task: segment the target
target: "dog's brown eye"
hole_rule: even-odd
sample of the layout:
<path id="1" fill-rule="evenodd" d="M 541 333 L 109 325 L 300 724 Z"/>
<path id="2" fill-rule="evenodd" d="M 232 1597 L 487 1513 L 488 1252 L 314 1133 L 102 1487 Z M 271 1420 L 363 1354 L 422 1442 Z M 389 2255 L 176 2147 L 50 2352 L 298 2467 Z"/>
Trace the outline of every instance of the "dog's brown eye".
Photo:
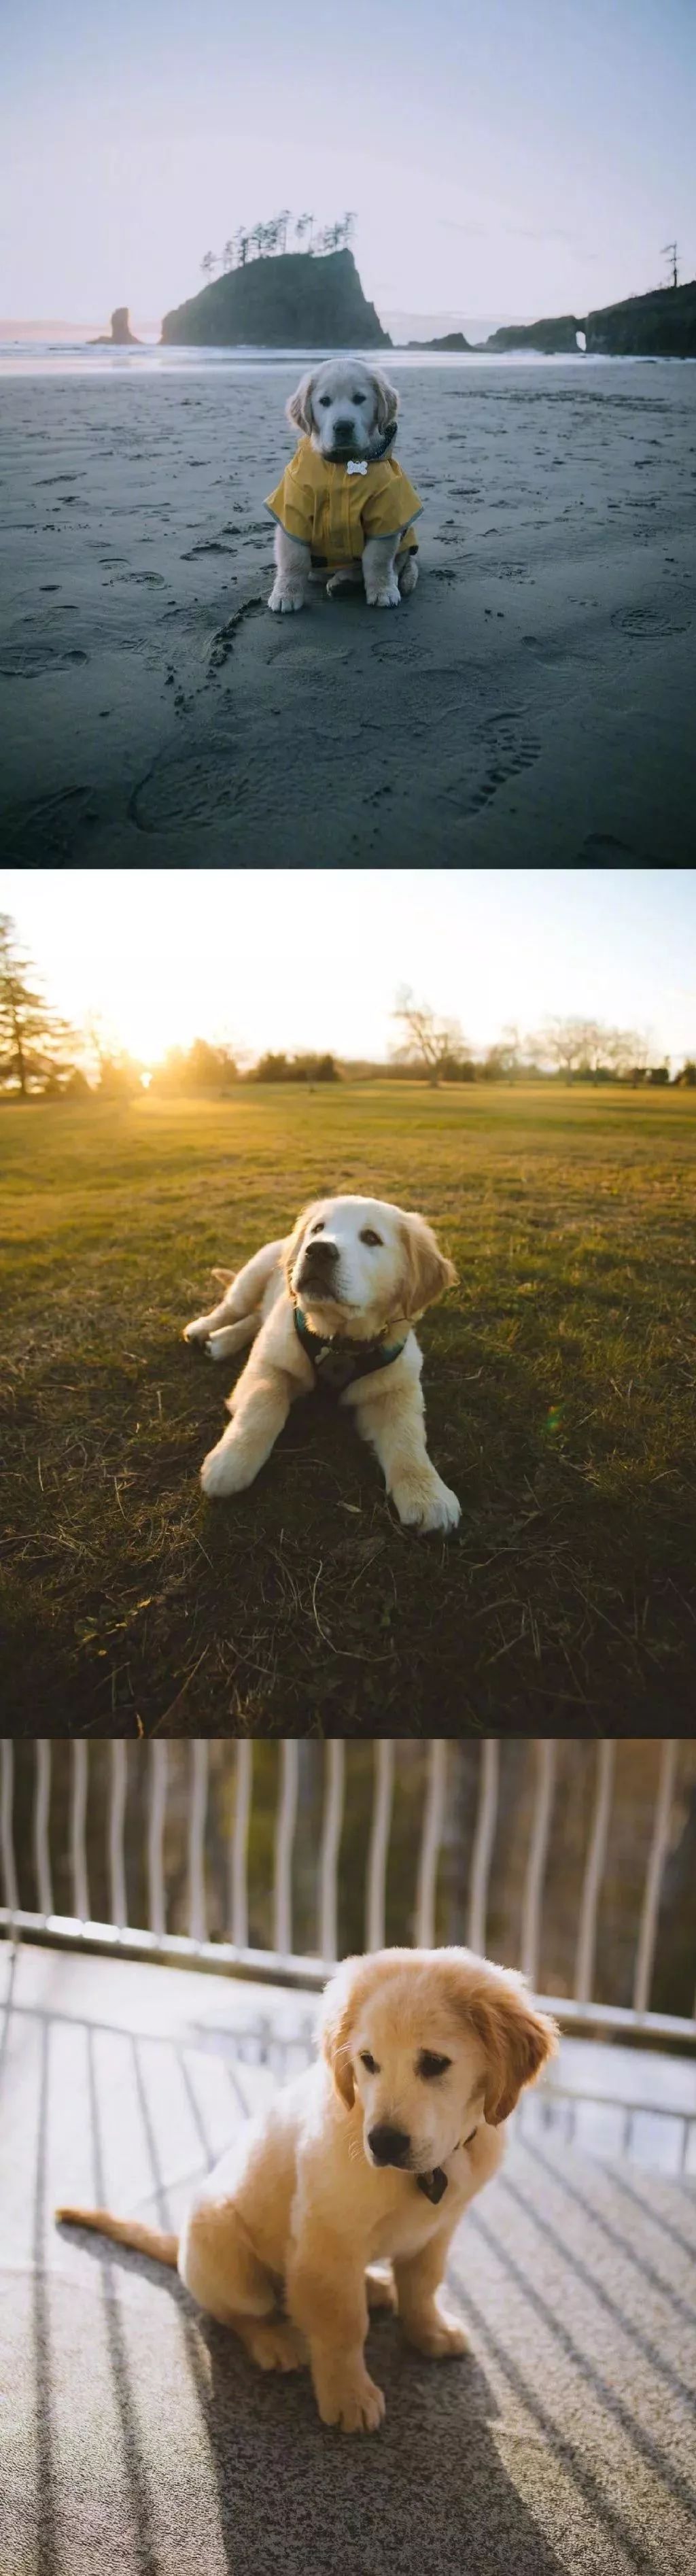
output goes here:
<path id="1" fill-rule="evenodd" d="M 312 1225 L 311 1231 L 312 1235 L 316 1235 L 324 1230 L 324 1221 L 321 1220 Z"/>
<path id="2" fill-rule="evenodd" d="M 363 391 L 353 394 L 352 400 L 355 405 L 364 404 L 366 397 Z"/>
<path id="3" fill-rule="evenodd" d="M 378 1247 L 382 1245 L 382 1239 L 373 1229 L 367 1228 L 362 1231 L 360 1237 L 361 1242 L 371 1247 Z"/>
<path id="4" fill-rule="evenodd" d="M 477 2133 L 476 2129 L 474 2129 L 463 2143 L 464 2147 L 467 2148 L 472 2144 Z"/>
<path id="5" fill-rule="evenodd" d="M 420 2077 L 426 2080 L 432 2080 L 443 2075 L 449 2068 L 452 2062 L 449 2058 L 429 2051 L 422 2051 L 418 2061 L 417 2070 Z"/>
<path id="6" fill-rule="evenodd" d="M 319 397 L 319 403 L 320 407 L 330 407 L 331 397 L 325 394 L 324 396 Z"/>
<path id="7" fill-rule="evenodd" d="M 360 2054 L 362 2064 L 368 2074 L 374 2075 L 378 2073 L 379 2069 L 374 2059 L 369 2051 L 362 2051 Z"/>

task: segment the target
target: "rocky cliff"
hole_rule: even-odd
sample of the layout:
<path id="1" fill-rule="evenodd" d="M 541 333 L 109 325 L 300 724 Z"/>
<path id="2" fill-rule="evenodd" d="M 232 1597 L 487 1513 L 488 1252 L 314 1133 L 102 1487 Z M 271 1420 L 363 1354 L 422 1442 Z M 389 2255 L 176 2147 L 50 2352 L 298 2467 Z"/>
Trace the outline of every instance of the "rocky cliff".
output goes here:
<path id="1" fill-rule="evenodd" d="M 352 252 L 347 249 L 325 255 L 298 253 L 255 259 L 221 277 L 163 318 L 161 343 L 226 347 L 252 346 L 323 350 L 391 348 L 391 339 L 383 330 L 373 305 L 365 300 Z"/>
<path id="2" fill-rule="evenodd" d="M 660 289 L 589 314 L 585 325 L 587 350 L 612 355 L 696 357 L 696 280 L 681 287 Z"/>
<path id="3" fill-rule="evenodd" d="M 587 351 L 597 354 L 637 356 L 696 356 L 696 281 L 682 287 L 660 289 L 593 312 L 584 319 L 570 315 L 543 320 L 528 325 L 512 324 L 498 329 L 484 345 L 489 353 L 501 353 L 527 348 L 553 355 L 576 351 L 578 330 L 585 331 Z"/>

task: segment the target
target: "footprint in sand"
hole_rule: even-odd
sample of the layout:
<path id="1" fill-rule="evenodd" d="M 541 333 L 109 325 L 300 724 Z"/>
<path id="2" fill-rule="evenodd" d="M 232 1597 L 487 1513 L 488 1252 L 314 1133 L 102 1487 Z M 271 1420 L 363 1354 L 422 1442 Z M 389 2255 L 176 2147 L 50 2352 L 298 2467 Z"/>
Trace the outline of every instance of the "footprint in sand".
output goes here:
<path id="1" fill-rule="evenodd" d="M 533 766 L 539 757 L 541 748 L 539 737 L 521 714 L 514 710 L 501 712 L 485 721 L 477 742 L 472 744 L 472 760 L 468 770 L 446 779 L 442 791 L 450 805 L 462 816 L 476 814 L 492 801 L 501 789 Z"/>
<path id="2" fill-rule="evenodd" d="M 93 791 L 86 786 L 79 785 L 58 792 L 54 795 L 23 804 L 5 817 L 3 825 L 3 847 L 7 856 L 14 859 L 35 862 L 50 857 L 70 858 L 85 855 L 85 845 L 99 816 Z"/>
<path id="3" fill-rule="evenodd" d="M 193 826 L 202 831 L 238 817 L 249 795 L 249 777 L 238 767 L 230 742 L 216 747 L 207 741 L 197 750 L 192 747 L 173 759 L 169 753 L 153 765 L 133 791 L 128 804 L 129 818 L 142 835 L 170 837 Z"/>
<path id="4" fill-rule="evenodd" d="M 636 605 L 617 610 L 612 614 L 611 625 L 632 637 L 647 640 L 658 640 L 687 631 L 691 623 L 690 615 L 685 611 L 672 611 L 646 606 Z"/>

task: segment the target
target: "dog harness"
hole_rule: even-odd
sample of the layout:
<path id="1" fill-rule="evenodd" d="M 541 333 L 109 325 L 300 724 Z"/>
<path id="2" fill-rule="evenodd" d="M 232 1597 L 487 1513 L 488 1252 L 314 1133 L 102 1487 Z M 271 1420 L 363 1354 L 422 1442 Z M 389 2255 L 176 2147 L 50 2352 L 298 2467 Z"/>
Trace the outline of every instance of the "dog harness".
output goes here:
<path id="1" fill-rule="evenodd" d="M 383 450 L 375 459 L 334 462 L 318 454 L 308 438 L 303 438 L 275 490 L 264 503 L 287 535 L 310 546 L 313 563 L 337 570 L 361 559 L 366 541 L 374 537 L 400 537 L 400 550 L 418 551 L 413 523 L 423 510 L 418 495 L 384 442 Z"/>
<path id="2" fill-rule="evenodd" d="M 317 1382 L 337 1396 L 353 1382 L 389 1365 L 398 1358 L 405 1347 L 405 1342 L 389 1347 L 378 1341 L 356 1341 L 346 1336 L 322 1337 L 312 1331 L 300 1307 L 296 1304 L 293 1309 L 295 1327 L 298 1337 L 314 1368 Z"/>

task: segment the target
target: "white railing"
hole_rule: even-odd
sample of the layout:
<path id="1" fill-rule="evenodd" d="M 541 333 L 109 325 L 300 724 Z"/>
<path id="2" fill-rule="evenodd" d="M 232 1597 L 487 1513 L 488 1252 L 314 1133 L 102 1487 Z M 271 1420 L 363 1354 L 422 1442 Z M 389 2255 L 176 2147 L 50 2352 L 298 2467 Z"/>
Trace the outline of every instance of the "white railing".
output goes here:
<path id="1" fill-rule="evenodd" d="M 293 1884 L 301 1790 L 301 1744 L 289 1739 L 276 1746 L 278 1769 L 273 1842 L 272 1940 L 267 1947 L 250 1938 L 249 1841 L 254 1815 L 255 1746 L 247 1740 L 215 1748 L 208 1743 L 92 1746 L 81 1740 L 67 1748 L 42 1741 L 20 1752 L 35 1768 L 29 1797 L 25 1776 L 21 1837 L 17 1831 L 17 1759 L 12 1742 L 2 1742 L 0 1784 L 1 1931 L 6 1936 L 318 1987 L 337 1957 L 347 1773 L 355 1749 L 339 1740 L 311 1750 L 323 1767 L 321 1828 L 311 1862 L 316 1948 L 301 1953 L 295 1946 Z M 586 1751 L 594 1770 L 593 1806 L 582 1863 L 573 1971 L 565 1989 L 545 1997 L 567 2031 L 587 2029 L 684 2045 L 696 2041 L 696 2014 L 651 2009 L 660 1908 L 682 1748 L 668 1741 L 644 1749 L 656 1768 L 657 1793 L 636 1918 L 631 1977 L 622 1994 L 600 2002 L 595 1991 L 597 1942 L 611 1821 L 617 1801 L 616 1747 L 604 1741 Z M 427 1773 L 413 1874 L 415 1897 L 407 1928 L 396 1935 L 427 1946 L 437 1939 L 438 1877 L 446 1844 L 463 1907 L 461 1933 L 475 1951 L 486 1951 L 492 1868 L 506 1748 L 490 1738 L 479 1747 L 469 1859 L 459 1850 L 449 1788 L 458 1747 L 437 1740 L 422 1750 Z M 556 1815 L 560 1746 L 548 1740 L 528 1747 L 536 1775 L 526 1825 L 516 1957 L 536 1991 L 547 1946 L 549 1856 L 564 1820 Z M 381 1947 L 387 1935 L 387 1886 L 400 1746 L 378 1739 L 371 1750 L 373 1776 L 371 1814 L 366 1816 L 362 1930 L 354 1946 Z M 226 1797 L 233 1790 L 221 1937 L 211 1937 L 205 1837 L 222 1774 L 211 1787 L 211 1756 L 222 1762 Z M 179 1830 L 185 1852 L 184 1893 L 177 1901 L 186 1929 L 168 1929 L 167 1835 L 172 1803 L 172 1756 L 186 1765 L 184 1802 L 179 1771 Z M 71 1903 L 55 1906 L 57 1855 L 52 1849 L 51 1818 L 55 1799 L 54 1754 L 69 1765 L 69 1816 L 63 1819 L 62 1877 L 68 1876 Z M 105 1863 L 109 1918 L 95 1921 L 89 1882 L 98 1849 Z M 128 1921 L 127 1891 L 137 1843 L 145 1921 Z M 27 1904 L 28 1881 L 39 1905 Z"/>

